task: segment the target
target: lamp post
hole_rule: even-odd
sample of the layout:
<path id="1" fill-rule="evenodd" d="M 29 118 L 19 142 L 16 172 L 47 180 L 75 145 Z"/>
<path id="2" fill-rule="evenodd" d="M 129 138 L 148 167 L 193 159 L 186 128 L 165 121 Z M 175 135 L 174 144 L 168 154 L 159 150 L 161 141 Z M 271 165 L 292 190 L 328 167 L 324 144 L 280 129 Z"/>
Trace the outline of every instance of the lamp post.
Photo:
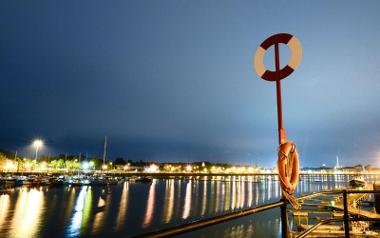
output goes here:
<path id="1" fill-rule="evenodd" d="M 39 139 L 35 139 L 37 140 L 34 140 L 33 145 L 34 146 L 36 150 L 35 155 L 35 160 L 39 159 L 38 158 L 38 154 L 39 148 L 43 146 L 43 141 Z"/>

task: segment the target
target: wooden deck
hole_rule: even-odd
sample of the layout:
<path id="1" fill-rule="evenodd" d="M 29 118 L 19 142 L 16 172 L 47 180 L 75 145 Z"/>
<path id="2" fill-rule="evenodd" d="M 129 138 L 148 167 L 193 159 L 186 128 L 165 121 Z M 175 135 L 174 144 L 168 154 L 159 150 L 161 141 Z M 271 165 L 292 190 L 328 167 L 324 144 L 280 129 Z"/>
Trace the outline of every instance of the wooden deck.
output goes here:
<path id="1" fill-rule="evenodd" d="M 379 214 L 358 208 L 357 207 L 358 203 L 367 199 L 371 195 L 367 193 L 361 193 L 357 194 L 348 194 L 347 198 L 348 206 L 348 212 L 353 215 L 356 215 L 369 218 L 380 218 L 380 214 Z M 323 205 L 339 210 L 344 210 L 343 202 L 343 198 L 339 197 L 335 204 L 331 204 L 331 203 L 327 204 L 323 204 Z M 364 188 L 369 190 L 369 187 Z"/>

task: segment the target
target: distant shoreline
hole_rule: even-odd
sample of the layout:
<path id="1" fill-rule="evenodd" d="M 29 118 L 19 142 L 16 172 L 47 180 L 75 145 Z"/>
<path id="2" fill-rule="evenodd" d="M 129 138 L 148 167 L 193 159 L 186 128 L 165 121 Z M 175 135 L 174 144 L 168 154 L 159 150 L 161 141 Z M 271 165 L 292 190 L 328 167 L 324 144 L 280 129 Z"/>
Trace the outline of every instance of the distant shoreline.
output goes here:
<path id="1" fill-rule="evenodd" d="M 98 171 L 93 172 L 82 172 L 79 174 L 85 175 L 104 174 L 112 176 L 151 176 L 155 178 L 159 178 L 163 177 L 164 178 L 168 177 L 169 178 L 181 177 L 216 176 L 231 176 L 229 177 L 238 176 L 278 176 L 278 173 L 235 173 L 231 174 L 223 173 L 174 173 L 160 172 L 156 173 L 142 172 L 124 172 L 118 171 L 112 172 L 108 171 L 106 172 Z M 356 172 L 322 173 L 315 173 L 317 172 L 309 173 L 301 172 L 299 176 L 347 176 L 364 175 L 373 176 L 380 175 L 380 170 L 375 172 L 368 173 Z M 69 172 L 60 172 L 59 171 L 55 172 L 0 172 L 0 176 L 9 175 L 23 176 L 34 175 L 55 175 L 53 176 L 62 175 L 77 175 L 78 173 L 77 171 Z"/>

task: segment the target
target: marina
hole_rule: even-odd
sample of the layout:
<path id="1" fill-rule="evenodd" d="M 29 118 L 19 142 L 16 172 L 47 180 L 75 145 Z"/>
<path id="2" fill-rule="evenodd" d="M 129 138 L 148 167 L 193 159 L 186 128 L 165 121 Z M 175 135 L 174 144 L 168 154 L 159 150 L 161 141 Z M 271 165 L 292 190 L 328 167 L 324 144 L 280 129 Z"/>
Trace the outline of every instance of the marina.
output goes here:
<path id="1" fill-rule="evenodd" d="M 33 1 L 0 1 L 0 80 L 0 238 L 230 238 L 380 238 L 380 70 L 380 34 L 378 30 L 380 1 L 330 0 L 312 1 L 162 1 Z"/>

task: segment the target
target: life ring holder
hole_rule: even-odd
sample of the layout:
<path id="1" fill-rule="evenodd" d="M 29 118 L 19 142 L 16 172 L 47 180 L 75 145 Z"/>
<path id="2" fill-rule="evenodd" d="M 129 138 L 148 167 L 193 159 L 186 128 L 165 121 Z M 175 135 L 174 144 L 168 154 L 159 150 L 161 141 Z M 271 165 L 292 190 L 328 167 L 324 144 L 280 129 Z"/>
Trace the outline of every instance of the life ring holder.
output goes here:
<path id="1" fill-rule="evenodd" d="M 299 40 L 294 36 L 290 34 L 286 33 L 280 33 L 271 36 L 261 43 L 256 52 L 254 59 L 254 67 L 258 75 L 263 79 L 269 81 L 278 81 L 283 79 L 288 76 L 297 68 L 301 61 L 302 57 L 302 48 Z M 266 52 L 269 47 L 275 44 L 279 44 L 280 43 L 286 44 L 290 49 L 291 53 L 291 57 L 289 63 L 285 67 L 278 71 L 271 71 L 267 69 L 264 64 L 264 56 Z"/>

